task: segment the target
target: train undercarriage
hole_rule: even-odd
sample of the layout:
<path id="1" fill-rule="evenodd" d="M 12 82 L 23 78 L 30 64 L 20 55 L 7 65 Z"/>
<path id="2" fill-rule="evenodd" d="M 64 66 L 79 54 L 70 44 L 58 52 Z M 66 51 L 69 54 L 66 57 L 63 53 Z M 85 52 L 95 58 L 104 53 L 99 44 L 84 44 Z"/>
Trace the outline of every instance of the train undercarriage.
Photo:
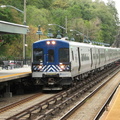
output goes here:
<path id="1" fill-rule="evenodd" d="M 69 88 L 69 86 L 73 85 L 74 82 L 73 81 L 70 77 L 68 78 L 53 77 L 46 77 L 44 78 L 43 78 L 39 79 L 41 78 L 36 79 L 36 85 L 41 85 L 43 90 L 62 90 L 68 88 Z"/>
<path id="2" fill-rule="evenodd" d="M 70 88 L 70 87 L 75 85 L 79 82 L 85 79 L 86 78 L 98 73 L 99 72 L 100 72 L 104 69 L 106 69 L 110 67 L 111 65 L 115 65 L 115 63 L 113 64 L 114 63 L 107 65 L 103 67 L 101 67 L 97 69 L 92 70 L 88 72 L 81 74 L 72 78 L 71 77 L 67 77 L 51 76 L 45 76 L 41 78 L 35 78 L 35 83 L 36 85 L 40 85 L 42 88 L 42 90 L 61 90 Z"/>

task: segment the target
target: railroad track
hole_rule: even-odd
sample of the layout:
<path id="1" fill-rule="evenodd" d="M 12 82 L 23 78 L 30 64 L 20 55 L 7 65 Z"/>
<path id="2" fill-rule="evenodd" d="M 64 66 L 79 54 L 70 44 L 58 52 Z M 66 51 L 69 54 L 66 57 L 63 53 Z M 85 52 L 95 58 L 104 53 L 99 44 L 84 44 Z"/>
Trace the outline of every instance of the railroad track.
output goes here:
<path id="1" fill-rule="evenodd" d="M 10 109 L 11 109 L 17 106 L 27 102 L 31 100 L 36 98 L 37 97 L 41 96 L 42 94 L 43 93 L 38 93 L 36 94 L 26 98 L 19 101 L 6 106 L 2 108 L 0 108 L 0 113 L 7 111 Z"/>
<path id="2" fill-rule="evenodd" d="M 50 120 L 50 116 L 52 120 L 58 112 L 59 111 L 63 110 L 64 108 L 68 106 L 72 103 L 74 102 L 80 97 L 87 91 L 98 83 L 103 79 L 113 72 L 115 70 L 119 68 L 119 66 L 118 66 L 113 69 L 114 68 L 110 68 L 106 71 L 109 71 L 109 73 L 105 71 L 101 71 L 99 74 L 95 75 L 90 78 L 86 78 L 86 80 L 81 81 L 80 84 L 79 84 L 72 88 L 66 91 L 64 91 L 52 97 L 29 108 L 13 116 L 8 118 L 7 120 L 20 119 L 24 120 L 28 119 L 43 120 Z M 88 99 L 88 97 L 85 97 L 87 98 L 80 102 L 78 106 L 77 104 L 76 107 L 69 110 L 69 113 L 65 114 L 65 116 L 61 117 L 60 120 L 62 120 L 66 119 L 66 115 L 67 116 L 70 116 L 71 112 L 71 111 L 75 111 L 75 109 L 79 106 L 80 106 L 85 103 L 86 99 Z M 93 95 L 96 92 L 93 92 L 89 97 Z M 100 89 L 99 87 L 98 89 Z M 105 74 L 106 73 L 108 74 Z"/>
<path id="3" fill-rule="evenodd" d="M 102 115 L 105 111 L 107 111 L 109 104 L 111 101 L 115 93 L 119 86 L 119 84 L 116 88 L 115 86 L 115 90 L 114 88 L 113 93 L 112 91 L 108 98 L 103 105 L 99 111 L 94 118 L 94 120 L 99 120 Z"/>
<path id="4" fill-rule="evenodd" d="M 10 117 L 11 116 L 13 116 L 18 113 L 25 110 L 27 108 L 32 105 L 39 103 L 41 101 L 43 101 L 48 98 L 54 95 L 55 94 L 48 94 L 50 95 L 41 93 L 37 93 L 33 95 L 31 95 L 31 96 L 24 99 L 20 100 L 19 101 L 6 106 L 0 109 L 0 120 L 4 120 Z"/>
<path id="5" fill-rule="evenodd" d="M 82 119 L 83 120 L 88 120 L 86 119 L 94 120 L 98 120 L 102 114 L 106 109 L 115 92 L 119 85 L 120 80 L 116 81 L 116 83 L 114 86 L 113 83 L 114 83 L 114 78 L 111 82 L 112 77 L 113 77 L 117 74 L 119 70 L 114 73 L 106 80 L 96 88 L 92 92 L 79 102 L 73 107 L 71 107 L 71 109 L 58 120 L 70 120 L 74 118 L 76 120 Z M 107 93 L 107 94 L 104 92 L 106 88 L 108 88 L 112 89 Z M 102 94 L 101 93 L 107 96 L 105 97 L 101 99 L 100 99 L 100 95 L 98 94 Z M 113 85 L 113 87 L 113 89 L 112 87 L 110 88 L 110 84 Z M 97 102 L 102 102 L 99 104 L 95 102 Z M 100 100 L 98 100 L 99 98 Z M 98 108 L 100 109 L 97 109 Z M 83 114 L 84 113 L 86 114 Z M 78 117 L 75 117 L 76 116 Z"/>

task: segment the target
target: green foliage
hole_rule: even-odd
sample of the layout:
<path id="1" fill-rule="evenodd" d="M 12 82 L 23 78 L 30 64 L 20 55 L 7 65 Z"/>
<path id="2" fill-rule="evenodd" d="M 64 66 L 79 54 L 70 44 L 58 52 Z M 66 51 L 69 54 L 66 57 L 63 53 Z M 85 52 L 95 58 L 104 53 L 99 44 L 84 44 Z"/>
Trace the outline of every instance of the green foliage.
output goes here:
<path id="1" fill-rule="evenodd" d="M 51 8 L 52 9 L 59 9 L 57 8 L 65 9 L 69 7 L 69 5 L 68 0 L 55 0 L 52 5 Z"/>
<path id="2" fill-rule="evenodd" d="M 0 16 L 1 20 L 11 22 L 13 21 L 13 17 L 10 11 L 8 10 L 10 9 L 0 9 Z"/>
<path id="3" fill-rule="evenodd" d="M 53 1 L 54 0 L 27 0 L 27 5 L 37 6 L 36 7 L 37 9 L 46 8 L 44 9 L 49 9 L 49 8 L 51 5 Z"/>
<path id="4" fill-rule="evenodd" d="M 27 9 L 27 18 L 31 18 L 28 20 L 27 19 L 27 24 L 36 26 L 36 28 L 39 24 L 43 26 L 47 24 L 45 23 L 49 23 L 50 19 L 50 14 L 49 16 L 50 12 L 46 9 L 42 8 L 43 9 L 38 9 L 34 6 L 28 6 Z"/>
<path id="5" fill-rule="evenodd" d="M 106 5 L 103 1 L 99 0 L 95 0 L 95 2 L 92 2 L 92 0 L 26 0 L 27 2 L 27 25 L 30 26 L 30 31 L 27 36 L 27 41 L 28 45 L 27 50 L 27 57 L 31 56 L 31 47 L 32 43 L 38 39 L 38 35 L 36 35 L 36 33 L 38 29 L 38 25 L 41 25 L 41 29 L 44 34 L 40 37 L 44 38 L 47 33 L 49 27 L 51 27 L 55 35 L 56 33 L 57 35 L 57 30 L 61 29 L 59 27 L 57 26 L 48 26 L 50 23 L 59 25 L 65 27 L 67 26 L 67 32 L 69 37 L 72 37 L 74 34 L 74 38 L 78 41 L 83 41 L 84 37 L 85 36 L 78 36 L 76 32 L 70 32 L 69 30 L 71 29 L 76 30 L 82 33 L 88 37 L 91 40 L 108 43 L 112 44 L 115 40 L 115 37 L 119 29 L 117 25 L 119 24 L 119 20 L 117 11 L 115 7 L 115 4 L 113 0 L 110 0 Z M 3 40 L 4 38 L 4 43 L 0 44 L 0 54 L 4 54 L 19 57 L 17 56 L 22 57 L 21 50 L 22 52 L 22 39 L 23 39 L 21 35 L 11 35 L 5 34 L 7 35 L 2 35 Z M 0 16 L 1 20 L 9 22 L 11 22 L 19 24 L 23 24 L 23 14 L 22 14 L 15 10 L 11 8 L 0 8 Z M 16 7 L 21 10 L 25 9 L 24 8 L 24 0 L 0 0 L 0 5 L 11 5 Z M 62 29 L 61 30 L 62 34 L 65 34 L 65 30 Z"/>

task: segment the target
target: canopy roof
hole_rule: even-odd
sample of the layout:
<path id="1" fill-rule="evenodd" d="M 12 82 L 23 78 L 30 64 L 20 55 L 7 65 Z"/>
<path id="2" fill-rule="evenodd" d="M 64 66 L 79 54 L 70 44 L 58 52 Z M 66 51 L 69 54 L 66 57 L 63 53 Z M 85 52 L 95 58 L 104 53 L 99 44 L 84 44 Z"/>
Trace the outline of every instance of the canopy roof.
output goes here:
<path id="1" fill-rule="evenodd" d="M 17 24 L 4 21 L 0 21 L 0 34 L 27 34 L 28 30 L 28 28 L 29 26 Z"/>

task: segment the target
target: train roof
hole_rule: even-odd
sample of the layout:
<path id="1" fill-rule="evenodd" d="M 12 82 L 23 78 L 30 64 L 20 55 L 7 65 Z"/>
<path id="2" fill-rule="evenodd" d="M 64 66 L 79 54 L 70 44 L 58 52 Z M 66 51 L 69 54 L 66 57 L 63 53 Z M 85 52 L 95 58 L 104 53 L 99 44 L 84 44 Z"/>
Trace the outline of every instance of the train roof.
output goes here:
<path id="1" fill-rule="evenodd" d="M 90 46 L 88 47 L 92 46 L 90 47 L 95 46 L 90 44 L 84 43 L 83 43 L 72 41 L 67 40 L 63 39 L 50 38 L 48 39 L 39 40 L 33 43 L 38 43 L 43 42 L 55 40 L 56 41 L 67 43 L 71 45 L 76 46 L 80 45 L 81 47 L 81 45 L 84 46 Z"/>
<path id="2" fill-rule="evenodd" d="M 45 41 L 52 41 L 53 40 L 61 42 L 67 43 L 73 46 L 78 46 L 78 45 L 87 47 L 91 47 L 92 49 L 92 47 L 101 48 L 112 49 L 116 49 L 116 48 L 110 47 L 101 46 L 89 44 L 88 43 L 84 43 L 72 41 L 67 40 L 63 39 L 52 38 L 48 38 L 48 39 L 39 40 L 33 43 L 34 44 L 35 43 L 39 43 Z M 117 48 L 118 49 L 120 49 L 120 48 Z"/>
<path id="3" fill-rule="evenodd" d="M 39 43 L 45 41 L 52 41 L 53 40 L 63 42 L 69 43 L 69 41 L 61 39 L 51 38 L 47 39 L 39 40 L 33 43 Z"/>

